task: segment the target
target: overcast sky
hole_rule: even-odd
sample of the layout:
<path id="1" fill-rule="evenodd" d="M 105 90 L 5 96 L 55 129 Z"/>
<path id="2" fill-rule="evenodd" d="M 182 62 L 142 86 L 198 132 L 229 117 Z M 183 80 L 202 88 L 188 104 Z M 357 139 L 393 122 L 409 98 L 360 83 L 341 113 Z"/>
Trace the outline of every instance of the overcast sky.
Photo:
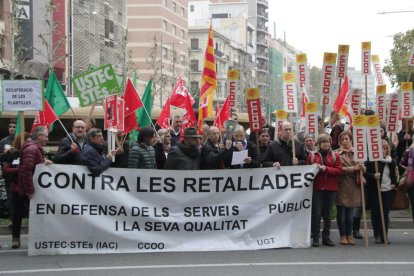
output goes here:
<path id="1" fill-rule="evenodd" d="M 414 28 L 414 12 L 378 15 L 377 13 L 383 11 L 414 11 L 414 0 L 351 0 L 343 1 L 321 0 L 303 0 L 291 1 L 269 0 L 269 31 L 273 37 L 274 21 L 276 25 L 276 37 L 283 39 L 286 32 L 286 41 L 299 50 L 307 54 L 308 62 L 311 66 L 322 67 L 323 57 L 324 52 L 337 52 L 339 44 L 350 44 L 349 66 L 360 70 L 361 58 L 361 41 L 371 41 L 371 54 L 379 54 L 382 66 L 384 66 L 384 59 L 389 57 L 389 52 L 393 47 L 393 40 L 392 35 L 399 32 L 404 32 Z"/>

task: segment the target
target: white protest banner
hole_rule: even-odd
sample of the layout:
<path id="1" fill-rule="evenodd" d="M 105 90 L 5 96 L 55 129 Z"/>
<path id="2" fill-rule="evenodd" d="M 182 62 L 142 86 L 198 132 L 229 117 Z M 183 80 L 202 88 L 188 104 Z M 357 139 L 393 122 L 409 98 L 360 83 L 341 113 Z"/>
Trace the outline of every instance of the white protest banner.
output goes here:
<path id="1" fill-rule="evenodd" d="M 294 113 L 298 112 L 297 94 L 296 81 L 296 75 L 297 74 L 293 73 L 284 72 L 283 75 L 283 89 L 284 105 L 284 109 L 289 113 Z"/>
<path id="2" fill-rule="evenodd" d="M 362 90 L 360 89 L 354 89 L 349 93 L 348 98 L 348 103 L 351 108 L 350 109 L 350 113 L 353 115 L 359 115 L 361 110 L 362 98 Z"/>
<path id="3" fill-rule="evenodd" d="M 386 110 L 385 106 L 386 102 L 386 85 L 379 85 L 377 86 L 376 87 L 376 112 L 379 116 L 380 120 L 384 120 L 385 118 Z"/>
<path id="4" fill-rule="evenodd" d="M 335 72 L 336 58 L 337 54 L 335 53 L 330 53 L 326 52 L 325 51 L 323 60 L 322 77 L 322 104 L 325 105 L 329 105 L 331 100 L 330 98 L 331 94 L 331 89 L 333 85 L 334 81 Z"/>
<path id="5" fill-rule="evenodd" d="M 393 132 L 397 132 L 398 123 L 399 117 L 399 99 L 398 94 L 394 93 L 395 94 L 389 94 L 389 98 L 387 107 L 386 126 L 386 131 L 390 133 Z"/>
<path id="6" fill-rule="evenodd" d="M 305 124 L 306 134 L 312 133 L 317 140 L 318 134 L 318 127 L 319 129 L 318 120 L 318 103 L 316 102 L 307 102 L 309 103 L 305 103 Z"/>
<path id="7" fill-rule="evenodd" d="M 120 90 L 118 82 L 115 73 L 111 64 L 107 64 L 97 68 L 92 68 L 88 71 L 82 74 L 73 77 L 71 81 L 73 85 L 74 90 L 78 96 L 80 104 L 80 106 L 87 106 L 102 100 L 106 97 L 112 94 L 117 94 Z"/>
<path id="8" fill-rule="evenodd" d="M 43 110 L 43 80 L 3 80 L 1 84 L 2 84 L 3 96 L 3 111 L 36 111 Z"/>
<path id="9" fill-rule="evenodd" d="M 348 59 L 349 53 L 349 45 L 338 45 L 338 52 L 337 67 L 336 74 L 338 79 L 345 79 L 345 78 L 347 74 Z"/>
<path id="10" fill-rule="evenodd" d="M 229 99 L 229 104 L 230 108 L 234 108 L 235 106 L 236 98 L 239 88 L 239 70 L 235 69 L 233 70 L 228 70 L 227 74 L 227 78 L 229 85 L 229 93 L 228 91 Z"/>
<path id="11" fill-rule="evenodd" d="M 414 44 L 411 50 L 410 54 L 408 58 L 408 65 L 414 66 Z"/>
<path id="12" fill-rule="evenodd" d="M 369 161 L 379 161 L 383 159 L 382 144 L 381 134 L 380 129 L 380 120 L 378 115 L 368 115 L 370 116 L 366 116 L 366 128 L 368 144 L 368 155 Z"/>
<path id="13" fill-rule="evenodd" d="M 372 58 L 372 63 L 375 75 L 376 81 L 377 81 L 377 85 L 383 85 L 384 83 L 383 75 L 382 72 L 382 68 L 380 62 L 379 55 L 372 55 L 371 60 Z"/>
<path id="14" fill-rule="evenodd" d="M 412 118 L 413 116 L 412 108 L 413 104 L 413 87 L 412 82 L 401 82 L 401 98 L 400 100 L 402 104 L 401 113 L 402 111 L 402 118 Z"/>
<path id="15" fill-rule="evenodd" d="M 308 71 L 307 62 L 307 55 L 304 53 L 300 54 L 297 54 L 296 56 L 297 70 L 299 77 L 298 81 L 299 83 L 299 88 L 305 88 L 309 87 Z"/>
<path id="16" fill-rule="evenodd" d="M 310 246 L 310 225 L 312 198 L 312 183 L 318 168 L 314 165 L 302 166 L 283 166 L 279 171 L 272 168 L 246 169 L 237 170 L 193 171 L 143 170 L 110 168 L 97 177 L 93 177 L 86 167 L 70 165 L 42 165 L 38 165 L 33 178 L 36 192 L 31 202 L 28 247 L 29 255 L 124 253 L 150 252 L 194 251 L 248 250 L 285 247 L 300 248 Z"/>
<path id="17" fill-rule="evenodd" d="M 277 140 L 279 137 L 279 133 L 281 133 L 282 125 L 283 122 L 286 121 L 287 121 L 288 113 L 284 110 L 277 110 L 275 111 L 276 115 L 276 123 L 274 139 Z"/>
<path id="18" fill-rule="evenodd" d="M 371 42 L 362 42 L 361 45 L 361 71 L 363 75 L 369 75 L 371 72 Z"/>
<path id="19" fill-rule="evenodd" d="M 364 115 L 355 115 L 352 117 L 353 127 L 353 134 L 354 156 L 354 161 L 359 161 L 363 162 L 367 160 L 366 133 L 366 116 Z"/>

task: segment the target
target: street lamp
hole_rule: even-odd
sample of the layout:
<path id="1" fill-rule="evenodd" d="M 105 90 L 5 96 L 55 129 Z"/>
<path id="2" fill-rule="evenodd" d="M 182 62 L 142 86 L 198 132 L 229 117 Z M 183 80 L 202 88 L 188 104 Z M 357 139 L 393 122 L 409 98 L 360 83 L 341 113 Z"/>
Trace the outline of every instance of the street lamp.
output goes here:
<path id="1" fill-rule="evenodd" d="M 185 43 L 183 41 L 175 42 L 163 42 L 162 35 L 161 36 L 160 40 L 161 50 L 161 60 L 160 58 L 161 63 L 161 67 L 160 71 L 161 75 L 161 81 L 160 100 L 160 108 L 162 108 L 163 98 L 163 84 L 164 80 L 163 75 L 163 46 L 164 44 L 173 46 L 173 52 L 172 69 L 173 79 L 175 75 L 175 63 L 176 59 L 175 46 L 177 44 L 181 44 Z"/>

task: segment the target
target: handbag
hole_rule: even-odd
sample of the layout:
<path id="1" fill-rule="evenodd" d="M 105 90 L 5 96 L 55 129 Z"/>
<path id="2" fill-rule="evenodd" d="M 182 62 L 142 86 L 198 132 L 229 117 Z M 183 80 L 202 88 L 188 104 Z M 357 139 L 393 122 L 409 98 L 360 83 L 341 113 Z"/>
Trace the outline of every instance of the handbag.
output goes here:
<path id="1" fill-rule="evenodd" d="M 396 188 L 393 198 L 390 208 L 390 210 L 403 210 L 408 209 L 409 205 L 409 200 L 405 192 L 400 189 L 401 188 Z"/>
<path id="2" fill-rule="evenodd" d="M 413 149 L 410 149 L 409 154 L 409 156 L 407 168 L 403 175 L 402 175 L 400 179 L 399 184 L 400 189 L 406 192 L 411 189 L 414 183 L 414 178 L 413 159 Z"/>

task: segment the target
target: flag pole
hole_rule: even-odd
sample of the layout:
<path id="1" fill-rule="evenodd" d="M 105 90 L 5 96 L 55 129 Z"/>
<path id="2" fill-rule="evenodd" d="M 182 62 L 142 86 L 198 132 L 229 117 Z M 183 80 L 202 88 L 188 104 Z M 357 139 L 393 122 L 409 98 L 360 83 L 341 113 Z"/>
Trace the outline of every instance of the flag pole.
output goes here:
<path id="1" fill-rule="evenodd" d="M 24 119 L 25 121 L 24 115 L 24 111 L 19 111 L 20 115 L 20 133 L 21 145 L 23 145 L 24 141 L 25 124 Z"/>
<path id="2" fill-rule="evenodd" d="M 59 118 L 58 119 L 58 120 L 62 127 L 65 132 L 70 140 L 71 140 L 72 143 L 75 143 L 69 133 L 66 129 L 65 127 Z"/>

